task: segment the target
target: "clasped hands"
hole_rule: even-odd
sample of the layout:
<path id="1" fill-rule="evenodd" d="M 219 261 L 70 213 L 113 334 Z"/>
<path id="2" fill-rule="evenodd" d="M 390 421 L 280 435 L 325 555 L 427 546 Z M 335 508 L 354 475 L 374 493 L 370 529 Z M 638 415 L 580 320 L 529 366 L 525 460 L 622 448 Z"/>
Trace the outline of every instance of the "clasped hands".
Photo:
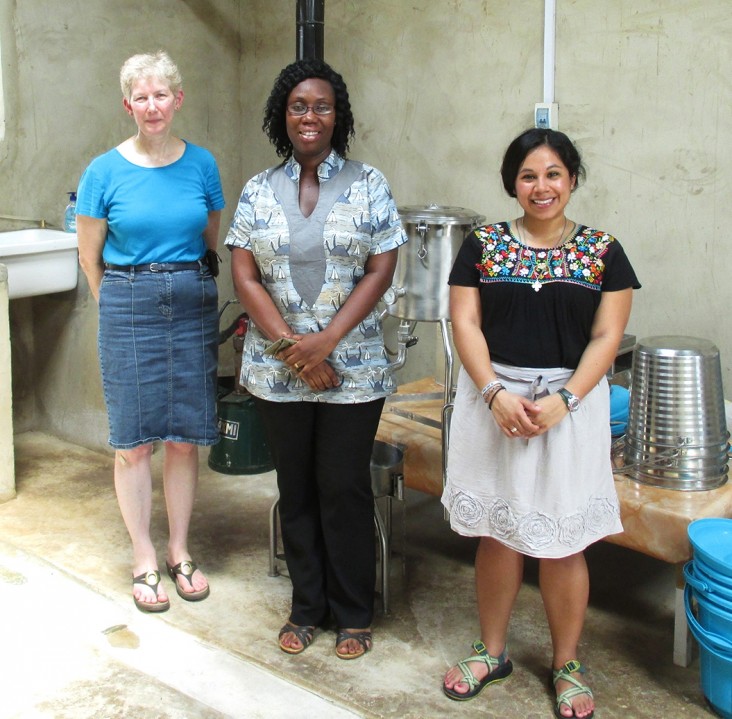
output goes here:
<path id="1" fill-rule="evenodd" d="M 341 379 L 327 360 L 335 345 L 331 345 L 322 332 L 302 335 L 298 334 L 287 334 L 282 336 L 295 340 L 295 344 L 277 353 L 276 357 L 292 367 L 295 371 L 311 389 L 323 391 L 340 385 Z"/>
<path id="2" fill-rule="evenodd" d="M 541 435 L 560 422 L 568 413 L 567 407 L 560 396 L 554 393 L 545 396 L 535 401 L 507 391 L 503 391 L 495 396 L 491 408 L 494 419 L 503 433 L 510 438 L 523 438 L 527 439 Z"/>

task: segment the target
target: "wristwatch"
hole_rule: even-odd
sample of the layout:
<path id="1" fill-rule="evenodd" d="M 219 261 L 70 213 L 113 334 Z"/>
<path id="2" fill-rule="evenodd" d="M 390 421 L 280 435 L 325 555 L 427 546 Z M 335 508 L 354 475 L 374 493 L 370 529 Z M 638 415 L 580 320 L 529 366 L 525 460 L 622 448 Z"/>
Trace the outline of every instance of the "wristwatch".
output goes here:
<path id="1" fill-rule="evenodd" d="M 557 394 L 559 394 L 562 399 L 570 412 L 574 412 L 578 410 L 580 405 L 580 400 L 577 396 L 573 394 L 563 387 L 557 390 Z"/>

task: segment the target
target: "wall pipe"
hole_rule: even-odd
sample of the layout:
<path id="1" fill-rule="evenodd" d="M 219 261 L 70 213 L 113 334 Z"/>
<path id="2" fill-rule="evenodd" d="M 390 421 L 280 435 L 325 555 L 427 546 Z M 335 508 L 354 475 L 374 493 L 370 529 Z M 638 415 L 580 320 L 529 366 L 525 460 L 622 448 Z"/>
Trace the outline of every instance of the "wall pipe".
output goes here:
<path id="1" fill-rule="evenodd" d="M 297 0 L 296 17 L 296 60 L 311 59 L 324 60 L 324 0 Z"/>
<path id="2" fill-rule="evenodd" d="M 555 89 L 555 66 L 556 44 L 556 0 L 545 0 L 544 11 L 544 56 L 543 79 L 543 102 L 546 104 L 554 103 Z"/>

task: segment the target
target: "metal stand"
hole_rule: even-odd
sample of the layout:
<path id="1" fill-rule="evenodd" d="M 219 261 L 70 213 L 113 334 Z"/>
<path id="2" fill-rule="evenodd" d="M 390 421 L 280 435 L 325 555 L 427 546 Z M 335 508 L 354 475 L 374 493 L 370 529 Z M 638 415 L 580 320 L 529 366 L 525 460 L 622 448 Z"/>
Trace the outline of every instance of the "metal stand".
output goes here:
<path id="1" fill-rule="evenodd" d="M 441 441 L 442 469 L 442 484 L 444 489 L 447 481 L 447 459 L 451 418 L 454 404 L 453 399 L 453 355 L 449 332 L 448 320 L 444 317 L 440 322 L 445 358 L 444 399 L 442 413 Z M 444 520 L 449 521 L 449 511 L 444 507 L 443 514 Z"/>

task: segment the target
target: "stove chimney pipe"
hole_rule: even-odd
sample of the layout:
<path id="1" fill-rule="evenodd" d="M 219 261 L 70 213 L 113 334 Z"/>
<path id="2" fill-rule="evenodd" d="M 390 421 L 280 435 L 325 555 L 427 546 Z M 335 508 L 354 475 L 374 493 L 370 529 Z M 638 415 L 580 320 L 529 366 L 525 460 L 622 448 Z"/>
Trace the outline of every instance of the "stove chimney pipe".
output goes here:
<path id="1" fill-rule="evenodd" d="M 297 0 L 296 21 L 296 60 L 309 59 L 324 60 L 324 0 Z"/>

